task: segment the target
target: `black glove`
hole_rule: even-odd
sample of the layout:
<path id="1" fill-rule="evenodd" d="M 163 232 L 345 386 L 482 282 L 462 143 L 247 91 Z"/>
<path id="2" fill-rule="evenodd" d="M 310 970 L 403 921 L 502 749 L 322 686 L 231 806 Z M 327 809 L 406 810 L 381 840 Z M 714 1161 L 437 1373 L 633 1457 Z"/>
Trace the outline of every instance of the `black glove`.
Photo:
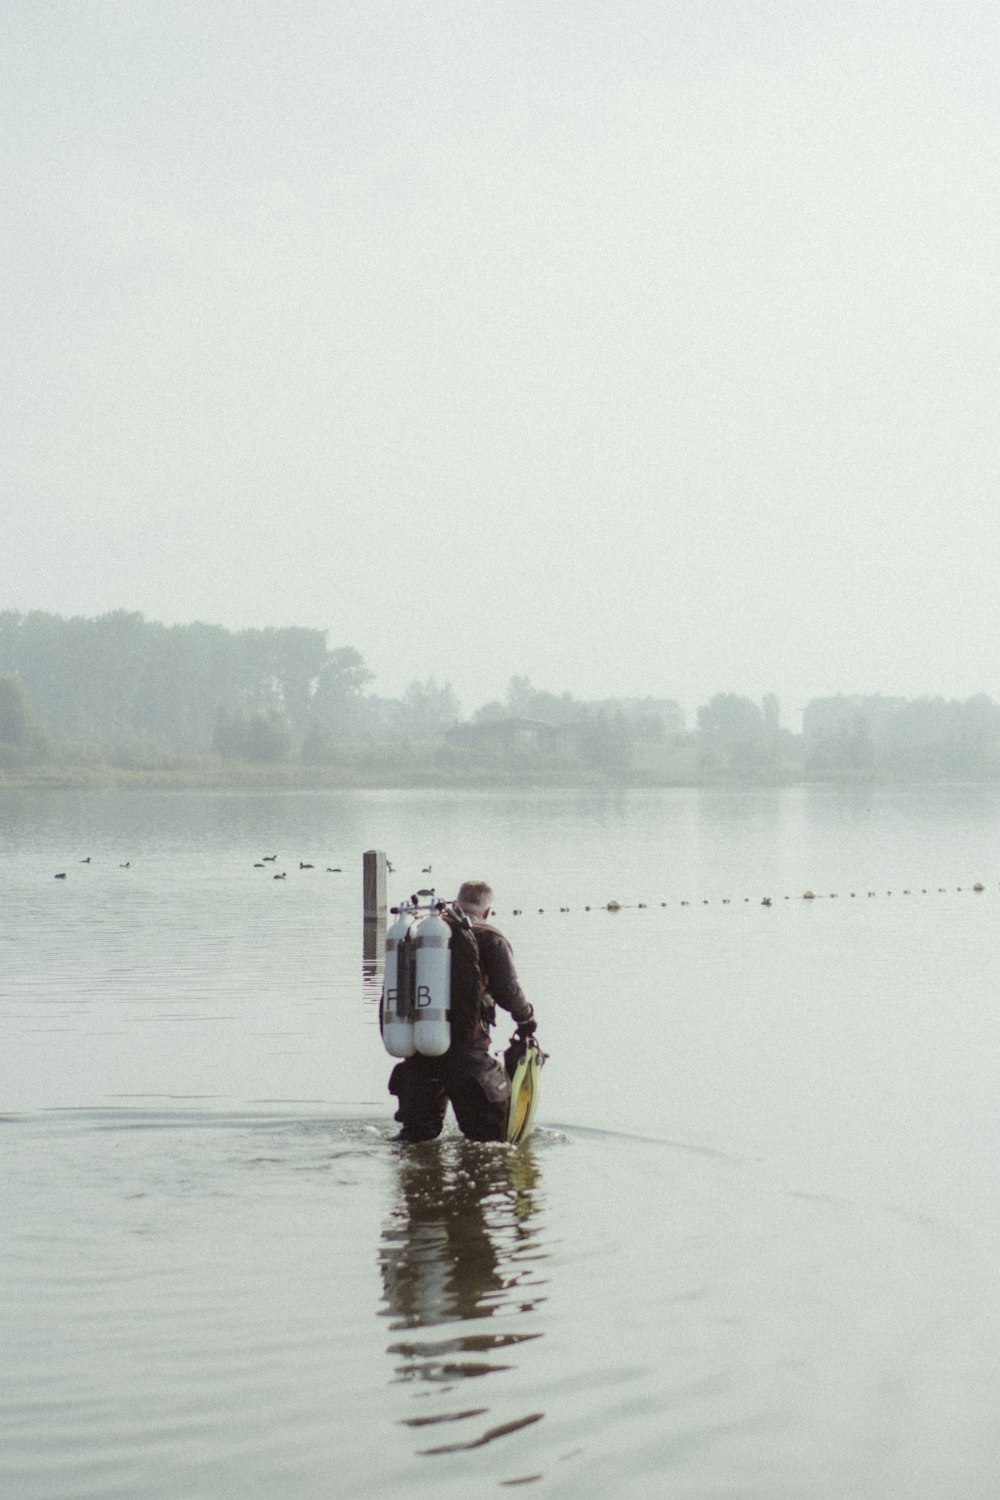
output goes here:
<path id="1" fill-rule="evenodd" d="M 537 1023 L 533 1018 L 526 1021 L 519 1022 L 516 1029 L 516 1035 L 523 1037 L 529 1037 L 534 1035 L 537 1030 Z"/>

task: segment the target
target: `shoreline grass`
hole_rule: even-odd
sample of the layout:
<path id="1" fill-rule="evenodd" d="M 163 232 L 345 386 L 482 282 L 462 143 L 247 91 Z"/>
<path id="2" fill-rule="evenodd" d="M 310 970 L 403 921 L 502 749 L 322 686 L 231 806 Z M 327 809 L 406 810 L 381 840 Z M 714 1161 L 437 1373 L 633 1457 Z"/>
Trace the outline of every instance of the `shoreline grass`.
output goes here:
<path id="1" fill-rule="evenodd" d="M 698 772 L 688 763 L 658 770 L 614 771 L 549 763 L 527 757 L 473 766 L 434 762 L 434 758 L 415 755 L 408 766 L 397 758 L 393 764 L 365 763 L 361 760 L 336 764 L 312 764 L 300 762 L 254 763 L 227 760 L 220 757 L 159 757 L 140 763 L 122 764 L 98 760 L 56 762 L 16 767 L 0 767 L 0 790 L 103 790 L 121 788 L 140 790 L 310 790 L 474 789 L 507 788 L 615 789 L 794 784 L 804 778 L 792 773 L 763 780 L 716 769 Z"/>

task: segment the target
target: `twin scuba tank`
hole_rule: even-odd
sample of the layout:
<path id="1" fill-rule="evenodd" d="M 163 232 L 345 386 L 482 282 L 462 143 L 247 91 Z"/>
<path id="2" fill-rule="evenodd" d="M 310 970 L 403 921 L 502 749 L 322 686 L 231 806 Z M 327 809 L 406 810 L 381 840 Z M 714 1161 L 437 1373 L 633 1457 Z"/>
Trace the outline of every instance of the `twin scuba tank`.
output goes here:
<path id="1" fill-rule="evenodd" d="M 386 932 L 384 974 L 381 1016 L 383 1042 L 389 1054 L 399 1059 L 418 1054 L 435 1058 L 444 1054 L 450 1046 L 451 930 L 438 909 L 422 915 L 416 904 L 399 908 L 396 919 Z"/>

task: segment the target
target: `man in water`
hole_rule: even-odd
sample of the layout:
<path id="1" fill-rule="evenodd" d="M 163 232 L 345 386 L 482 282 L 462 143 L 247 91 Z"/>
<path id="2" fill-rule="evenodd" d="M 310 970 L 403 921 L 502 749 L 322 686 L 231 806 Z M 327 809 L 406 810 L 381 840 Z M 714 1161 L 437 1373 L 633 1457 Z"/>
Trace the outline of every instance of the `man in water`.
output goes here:
<path id="1" fill-rule="evenodd" d="M 455 904 L 460 916 L 446 910 L 441 914 L 452 929 L 451 954 L 451 1045 L 441 1057 L 411 1056 L 395 1065 L 387 1087 L 399 1099 L 395 1118 L 403 1126 L 395 1139 L 406 1144 L 431 1139 L 440 1135 L 449 1100 L 463 1135 L 475 1141 L 499 1141 L 505 1139 L 511 1085 L 503 1065 L 489 1053 L 490 1030 L 496 1019 L 496 1005 L 510 1012 L 523 1036 L 535 1033 L 534 1009 L 524 996 L 515 971 L 510 943 L 502 933 L 487 922 L 493 898 L 492 889 L 483 881 L 467 881 L 461 885 Z"/>

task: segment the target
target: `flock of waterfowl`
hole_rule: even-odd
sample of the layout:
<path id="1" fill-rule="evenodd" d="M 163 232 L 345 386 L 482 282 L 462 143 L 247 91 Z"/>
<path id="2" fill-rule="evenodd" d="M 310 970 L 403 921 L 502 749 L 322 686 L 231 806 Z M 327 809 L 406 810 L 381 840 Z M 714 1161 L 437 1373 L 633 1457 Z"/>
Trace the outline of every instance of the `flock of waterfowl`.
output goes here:
<path id="1" fill-rule="evenodd" d="M 67 879 L 67 871 L 56 872 L 54 878 L 58 880 L 63 880 Z M 126 861 L 119 864 L 118 868 L 123 869 L 131 869 L 131 861 Z M 88 865 L 92 863 L 91 855 L 79 860 L 79 863 Z"/>
<path id="2" fill-rule="evenodd" d="M 271 864 L 275 864 L 278 859 L 277 853 L 264 856 L 253 865 L 255 869 L 265 869 Z M 311 870 L 317 867 L 311 862 L 299 860 L 298 867 L 300 871 Z M 55 872 L 54 878 L 58 880 L 66 880 L 68 875 L 67 871 Z M 342 867 L 326 867 L 326 873 L 343 873 Z M 80 860 L 80 864 L 88 865 L 92 864 L 92 857 L 88 855 Z M 127 870 L 131 868 L 131 860 L 119 864 L 118 868 Z M 282 871 L 273 875 L 273 879 L 285 879 L 287 872 Z"/>
<path id="3" fill-rule="evenodd" d="M 278 861 L 277 852 L 262 857 L 254 863 L 254 869 L 266 869 L 271 865 L 275 865 Z M 299 871 L 310 871 L 316 868 L 314 863 L 299 859 L 298 864 Z M 272 873 L 272 879 L 282 880 L 287 878 L 287 870 Z M 326 866 L 325 873 L 344 873 L 343 868 Z M 68 871 L 59 871 L 53 877 L 58 880 L 66 880 Z M 90 865 L 93 859 L 89 855 L 79 860 L 80 864 Z M 131 861 L 127 861 L 118 865 L 120 869 L 131 869 Z M 432 866 L 430 865 L 421 868 L 421 873 L 431 873 Z M 394 870 L 393 865 L 387 860 L 385 865 L 391 874 Z M 433 895 L 433 892 L 424 891 L 417 894 Z"/>
<path id="4" fill-rule="evenodd" d="M 266 869 L 268 865 L 276 863 L 278 858 L 277 853 L 264 856 L 254 864 L 254 869 Z M 316 866 L 310 862 L 299 860 L 298 867 L 300 871 L 313 870 Z M 272 878 L 276 880 L 287 878 L 287 871 L 273 873 Z M 326 873 L 343 873 L 342 867 L 326 867 Z"/>

